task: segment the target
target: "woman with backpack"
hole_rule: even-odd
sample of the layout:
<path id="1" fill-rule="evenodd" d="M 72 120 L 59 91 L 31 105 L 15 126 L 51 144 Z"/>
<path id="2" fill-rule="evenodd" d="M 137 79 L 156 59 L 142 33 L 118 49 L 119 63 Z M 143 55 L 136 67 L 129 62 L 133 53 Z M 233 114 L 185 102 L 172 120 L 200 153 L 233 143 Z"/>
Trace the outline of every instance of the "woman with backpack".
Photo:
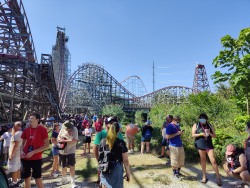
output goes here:
<path id="1" fill-rule="evenodd" d="M 217 163 L 216 162 L 214 153 L 214 149 L 212 141 L 212 138 L 216 138 L 216 134 L 214 129 L 212 125 L 207 122 L 208 118 L 208 117 L 205 113 L 199 115 L 200 122 L 195 123 L 193 126 L 192 131 L 192 135 L 195 139 L 195 146 L 198 150 L 200 155 L 201 160 L 201 164 L 203 175 L 203 179 L 200 181 L 203 183 L 207 183 L 208 180 L 206 176 L 206 153 L 207 153 L 213 168 L 216 174 L 217 178 L 217 185 L 221 187 L 222 183 L 219 172 Z"/>
<path id="2" fill-rule="evenodd" d="M 141 153 L 138 155 L 143 155 L 144 150 L 145 146 L 146 143 L 146 150 L 148 155 L 149 149 L 149 145 L 151 140 L 153 129 L 151 125 L 151 121 L 149 119 L 147 122 L 147 125 L 144 125 L 142 128 L 142 132 L 141 147 Z"/>
<path id="3" fill-rule="evenodd" d="M 123 188 L 123 179 L 126 179 L 129 183 L 130 179 L 130 171 L 129 166 L 128 153 L 127 155 L 128 150 L 124 141 L 118 138 L 117 136 L 119 132 L 119 124 L 116 122 L 110 126 L 109 131 L 107 137 L 102 139 L 99 146 L 98 150 L 99 152 L 98 165 L 98 169 L 101 173 L 100 178 L 101 178 L 100 183 L 102 186 L 102 188 Z M 126 174 L 123 178 L 123 164 L 124 164 L 126 172 Z M 108 156 L 107 161 L 105 156 Z"/>

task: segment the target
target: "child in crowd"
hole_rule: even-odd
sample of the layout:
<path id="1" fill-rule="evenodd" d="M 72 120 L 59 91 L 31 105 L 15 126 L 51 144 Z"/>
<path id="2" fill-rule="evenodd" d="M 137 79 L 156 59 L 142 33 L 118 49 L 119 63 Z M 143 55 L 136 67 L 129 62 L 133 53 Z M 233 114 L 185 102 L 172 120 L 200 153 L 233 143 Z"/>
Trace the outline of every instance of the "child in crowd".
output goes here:
<path id="1" fill-rule="evenodd" d="M 7 132 L 6 132 L 1 136 L 0 141 L 4 140 L 3 149 L 4 159 L 4 163 L 2 164 L 3 166 L 7 165 L 8 156 L 9 150 L 10 142 L 12 135 L 11 130 L 12 132 L 11 128 L 12 130 L 12 126 L 8 126 L 10 127 L 7 127 Z"/>
<path id="2" fill-rule="evenodd" d="M 84 149 L 84 153 L 80 156 L 82 156 L 86 155 L 86 151 L 87 143 L 88 143 L 89 154 L 91 154 L 90 151 L 90 147 L 92 132 L 92 128 L 89 127 L 89 124 L 87 124 L 85 129 L 84 132 L 85 135 L 84 140 L 84 145 L 85 143 Z"/>

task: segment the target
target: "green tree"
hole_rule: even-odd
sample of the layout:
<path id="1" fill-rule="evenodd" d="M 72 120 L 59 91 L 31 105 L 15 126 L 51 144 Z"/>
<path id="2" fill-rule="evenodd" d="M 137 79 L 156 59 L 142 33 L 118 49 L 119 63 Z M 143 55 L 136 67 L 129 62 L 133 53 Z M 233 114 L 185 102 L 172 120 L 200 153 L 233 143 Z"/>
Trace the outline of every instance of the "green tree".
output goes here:
<path id="1" fill-rule="evenodd" d="M 101 115 L 106 116 L 115 116 L 119 118 L 119 120 L 123 120 L 121 119 L 123 118 L 125 113 L 123 111 L 122 106 L 118 105 L 111 104 L 113 105 L 108 105 L 104 106 L 101 112 Z"/>
<path id="2" fill-rule="evenodd" d="M 221 39 L 222 46 L 225 48 L 222 52 L 221 50 L 220 53 L 213 61 L 214 66 L 215 64 L 215 68 L 228 68 L 228 72 L 224 73 L 219 72 L 221 71 L 216 71 L 214 75 L 212 75 L 212 79 L 215 79 L 214 84 L 222 82 L 224 82 L 229 80 L 234 84 L 232 85 L 240 88 L 245 92 L 244 96 L 241 96 L 241 101 L 244 97 L 246 99 L 247 111 L 247 115 L 249 115 L 249 105 L 248 94 L 250 79 L 249 69 L 250 63 L 250 28 L 248 28 L 241 30 L 241 31 L 238 39 L 234 39 L 229 35 L 227 35 Z M 238 98 L 235 99 L 239 99 L 239 96 Z"/>

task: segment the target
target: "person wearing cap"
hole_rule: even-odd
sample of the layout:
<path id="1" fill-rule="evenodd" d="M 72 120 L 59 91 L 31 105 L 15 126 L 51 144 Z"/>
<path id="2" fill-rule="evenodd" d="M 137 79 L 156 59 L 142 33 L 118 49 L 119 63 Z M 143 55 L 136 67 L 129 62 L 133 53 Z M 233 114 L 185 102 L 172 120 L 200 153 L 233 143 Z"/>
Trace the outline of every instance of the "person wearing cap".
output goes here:
<path id="1" fill-rule="evenodd" d="M 98 163 L 99 154 L 98 149 L 98 148 L 102 139 L 107 137 L 107 135 L 109 131 L 110 126 L 115 122 L 118 122 L 118 119 L 115 117 L 109 117 L 107 120 L 107 122 L 106 129 L 103 130 L 97 134 L 94 141 L 93 150 L 94 155 Z M 124 140 L 123 136 L 122 135 L 120 131 L 117 136 L 119 139 Z M 100 181 L 100 174 L 98 171 L 98 184 Z"/>
<path id="2" fill-rule="evenodd" d="M 55 145 L 58 144 L 57 140 L 58 134 L 59 136 L 59 131 L 60 125 L 58 123 L 54 123 L 53 128 L 53 132 L 51 138 L 52 148 L 52 152 L 54 159 L 54 161 L 52 165 L 52 171 L 51 176 L 55 178 L 58 177 L 59 173 L 59 150 L 55 148 Z"/>
<path id="3" fill-rule="evenodd" d="M 12 135 L 10 142 L 9 154 L 10 154 L 8 162 L 7 173 L 11 173 L 12 175 L 12 181 L 9 186 L 12 187 L 19 187 L 19 183 L 21 183 L 21 173 L 20 168 L 21 168 L 20 149 L 22 144 L 22 140 L 21 137 L 22 133 L 21 128 L 22 124 L 19 120 L 19 122 L 15 122 L 13 127 L 12 130 Z"/>
<path id="4" fill-rule="evenodd" d="M 214 151 L 214 147 L 212 142 L 212 138 L 216 138 L 216 134 L 214 128 L 208 121 L 208 116 L 203 113 L 199 115 L 199 117 L 200 121 L 194 124 L 192 130 L 192 135 L 195 139 L 195 145 L 196 149 L 198 149 L 200 155 L 202 172 L 203 172 L 203 179 L 200 181 L 203 183 L 207 183 L 208 180 L 206 176 L 206 154 L 207 154 L 209 158 L 217 177 L 217 183 L 220 187 L 222 184 L 217 163 L 216 162 Z"/>
<path id="5" fill-rule="evenodd" d="M 153 129 L 151 125 L 152 124 L 150 120 L 147 120 L 147 125 L 145 125 L 142 127 L 142 131 L 141 146 L 141 153 L 138 155 L 143 155 L 144 149 L 146 144 L 146 151 L 148 155 L 150 147 L 149 145 L 151 140 Z"/>
<path id="6" fill-rule="evenodd" d="M 41 176 L 42 174 L 42 155 L 43 151 L 49 148 L 49 141 L 47 129 L 39 124 L 40 120 L 40 114 L 38 113 L 31 113 L 29 116 L 30 127 L 26 128 L 23 132 L 21 136 L 22 140 L 23 139 L 20 151 L 21 157 L 21 178 L 24 179 L 24 188 L 28 188 L 31 187 L 30 181 L 31 179 L 31 168 L 32 170 L 32 176 L 35 180 L 36 186 L 39 188 L 43 188 L 44 186 L 42 182 Z"/>
<path id="7" fill-rule="evenodd" d="M 135 133 L 139 133 L 139 128 L 138 130 L 137 124 L 130 123 L 130 124 L 126 126 L 126 131 L 125 133 L 126 139 L 128 146 L 128 151 L 129 153 L 134 152 L 134 147 Z M 131 150 L 130 144 L 132 145 L 132 149 Z"/>
<path id="8" fill-rule="evenodd" d="M 78 131 L 76 127 L 74 127 L 73 123 L 68 120 L 62 124 L 62 128 L 59 133 L 57 140 L 59 142 L 63 142 L 67 143 L 66 147 L 62 150 L 59 151 L 59 163 L 61 167 L 62 173 L 62 181 L 56 184 L 59 186 L 69 183 L 66 177 L 67 173 L 67 167 L 70 167 L 71 187 L 74 188 L 78 186 L 75 183 L 75 159 L 76 145 L 78 138 Z"/>
<path id="9" fill-rule="evenodd" d="M 225 162 L 223 166 L 224 169 L 227 174 L 228 177 L 233 177 L 233 176 L 238 179 L 238 180 L 233 183 L 236 186 L 241 184 L 245 182 L 242 179 L 242 175 L 247 169 L 246 164 L 247 162 L 246 157 L 244 151 L 244 149 L 238 148 L 235 146 L 231 144 L 227 146 L 225 154 Z"/>
<path id="10" fill-rule="evenodd" d="M 10 142 L 12 135 L 11 130 L 12 132 L 12 126 L 8 126 L 10 127 L 7 127 L 7 132 L 6 132 L 1 136 L 0 141 L 4 140 L 3 146 L 4 162 L 2 165 L 3 166 L 7 165 L 9 150 Z"/>

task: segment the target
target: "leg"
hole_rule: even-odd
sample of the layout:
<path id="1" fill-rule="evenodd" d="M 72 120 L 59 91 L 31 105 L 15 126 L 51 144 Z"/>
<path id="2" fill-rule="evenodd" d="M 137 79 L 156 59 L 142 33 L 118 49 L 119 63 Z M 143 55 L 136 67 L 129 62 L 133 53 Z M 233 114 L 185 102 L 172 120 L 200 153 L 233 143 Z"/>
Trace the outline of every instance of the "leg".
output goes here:
<path id="1" fill-rule="evenodd" d="M 17 179 L 18 172 L 19 171 L 15 172 L 12 172 L 12 176 L 13 182 L 17 182 L 18 177 Z"/>
<path id="2" fill-rule="evenodd" d="M 20 181 L 21 177 L 21 171 L 22 170 L 18 169 L 17 174 L 17 179 L 19 179 Z"/>
<path id="3" fill-rule="evenodd" d="M 44 188 L 42 181 L 42 179 L 40 178 L 36 179 L 35 180 L 37 187 L 38 188 Z"/>
<path id="4" fill-rule="evenodd" d="M 4 156 L 4 161 L 7 161 L 7 153 L 5 153 Z"/>
<path id="5" fill-rule="evenodd" d="M 62 177 L 66 177 L 67 173 L 67 167 L 63 167 L 65 168 L 62 168 Z"/>
<path id="6" fill-rule="evenodd" d="M 57 164 L 56 163 L 56 159 L 57 155 L 52 156 L 54 157 L 54 161 L 52 165 L 52 173 L 55 173 L 56 168 Z"/>
<path id="7" fill-rule="evenodd" d="M 70 166 L 70 177 L 73 178 L 75 177 L 75 167 L 74 166 Z"/>
<path id="8" fill-rule="evenodd" d="M 90 154 L 90 143 L 88 143 L 89 152 Z"/>
<path id="9" fill-rule="evenodd" d="M 25 178 L 24 181 L 24 188 L 31 188 L 31 184 L 30 183 L 31 177 L 27 178 Z"/>
<path id="10" fill-rule="evenodd" d="M 130 143 L 128 143 L 128 150 L 131 150 L 130 145 Z"/>
<path id="11" fill-rule="evenodd" d="M 161 155 L 164 156 L 165 152 L 165 146 L 162 146 L 161 151 Z"/>
<path id="12" fill-rule="evenodd" d="M 141 142 L 141 153 L 143 153 L 144 152 L 145 142 Z"/>
<path id="13" fill-rule="evenodd" d="M 217 180 L 222 180 L 220 178 L 219 169 L 218 171 L 218 166 L 215 159 L 214 150 L 210 150 L 208 151 L 207 152 L 207 153 L 211 163 L 212 163 L 212 166 L 217 176 Z"/>
<path id="14" fill-rule="evenodd" d="M 86 153 L 86 149 L 87 143 L 84 143 L 84 153 Z"/>
<path id="15" fill-rule="evenodd" d="M 132 143 L 132 148 L 134 151 L 134 143 Z"/>
<path id="16" fill-rule="evenodd" d="M 201 166 L 203 174 L 203 179 L 204 179 L 208 178 L 206 176 L 206 154 L 205 150 L 198 150 L 200 155 L 201 162 Z"/>
<path id="17" fill-rule="evenodd" d="M 146 148 L 147 154 L 149 151 L 149 146 L 150 142 L 146 142 Z"/>
<path id="18" fill-rule="evenodd" d="M 250 176 L 248 170 L 246 170 L 240 173 L 240 175 L 241 179 L 246 182 L 250 183 Z"/>

